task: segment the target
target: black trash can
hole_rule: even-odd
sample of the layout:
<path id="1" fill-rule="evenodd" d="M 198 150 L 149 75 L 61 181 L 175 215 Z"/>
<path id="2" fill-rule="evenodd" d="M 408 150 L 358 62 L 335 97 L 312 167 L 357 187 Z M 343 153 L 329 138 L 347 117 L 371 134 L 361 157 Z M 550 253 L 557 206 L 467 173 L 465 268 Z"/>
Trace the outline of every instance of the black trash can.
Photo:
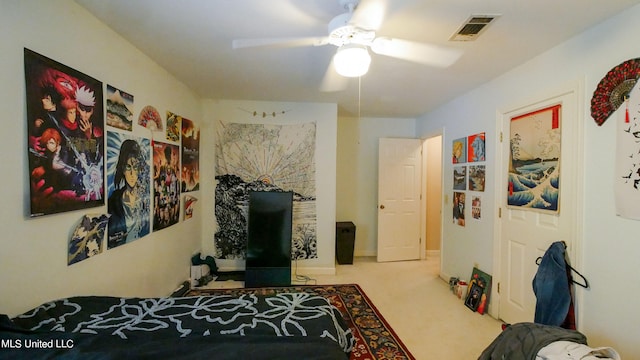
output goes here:
<path id="1" fill-rule="evenodd" d="M 353 264 L 353 258 L 355 238 L 355 227 L 354 223 L 349 221 L 350 222 L 336 222 L 336 257 L 338 264 Z"/>

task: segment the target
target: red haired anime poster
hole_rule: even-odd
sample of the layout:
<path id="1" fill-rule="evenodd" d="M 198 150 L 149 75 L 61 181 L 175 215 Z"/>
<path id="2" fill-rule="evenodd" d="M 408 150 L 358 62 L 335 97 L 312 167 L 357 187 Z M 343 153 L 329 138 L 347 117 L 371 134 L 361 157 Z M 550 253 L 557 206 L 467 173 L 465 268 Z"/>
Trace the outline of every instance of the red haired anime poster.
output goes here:
<path id="1" fill-rule="evenodd" d="M 24 53 L 25 70 L 30 194 L 30 216 L 32 217 L 100 206 L 104 205 L 104 169 L 103 165 L 104 143 L 103 134 L 104 124 L 102 83 L 93 78 L 25 48 Z"/>
<path id="2" fill-rule="evenodd" d="M 180 215 L 180 190 L 179 181 L 180 177 L 179 158 L 179 146 L 175 145 L 157 142 L 153 142 L 153 182 L 154 192 L 153 231 L 160 230 L 178 223 Z"/>

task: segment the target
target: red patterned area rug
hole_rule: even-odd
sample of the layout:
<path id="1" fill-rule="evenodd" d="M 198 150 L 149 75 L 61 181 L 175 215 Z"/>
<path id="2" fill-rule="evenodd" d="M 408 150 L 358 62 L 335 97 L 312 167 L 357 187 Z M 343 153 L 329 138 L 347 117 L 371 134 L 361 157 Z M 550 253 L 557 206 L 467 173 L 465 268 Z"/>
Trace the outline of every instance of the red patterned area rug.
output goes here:
<path id="1" fill-rule="evenodd" d="M 316 294 L 327 298 L 340 312 L 356 338 L 356 343 L 349 359 L 354 360 L 392 359 L 397 360 L 416 360 L 360 287 L 356 284 L 342 284 L 340 285 L 307 285 L 301 286 L 253 288 L 225 289 L 193 289 L 185 296 L 194 296 L 216 294 L 229 294 L 233 295 L 254 294 L 267 295 L 286 292 L 306 292 Z"/>

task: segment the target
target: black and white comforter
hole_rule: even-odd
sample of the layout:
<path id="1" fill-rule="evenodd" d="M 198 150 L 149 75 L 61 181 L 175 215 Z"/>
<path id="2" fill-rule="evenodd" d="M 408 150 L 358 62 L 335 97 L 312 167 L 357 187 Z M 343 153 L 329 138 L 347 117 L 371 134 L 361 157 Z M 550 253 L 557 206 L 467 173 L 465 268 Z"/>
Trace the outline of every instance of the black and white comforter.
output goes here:
<path id="1" fill-rule="evenodd" d="M 3 346 L 0 350 L 0 358 L 26 355 L 30 358 L 53 358 L 59 355 L 69 358 L 121 359 L 126 358 L 200 358 L 209 357 L 217 359 L 272 359 L 289 358 L 312 359 L 347 359 L 355 340 L 338 311 L 323 297 L 306 293 L 284 293 L 266 296 L 249 294 L 233 297 L 229 295 L 165 298 L 72 297 L 47 303 L 3 323 L 0 334 Z M 55 345 L 52 350 L 38 345 Z"/>

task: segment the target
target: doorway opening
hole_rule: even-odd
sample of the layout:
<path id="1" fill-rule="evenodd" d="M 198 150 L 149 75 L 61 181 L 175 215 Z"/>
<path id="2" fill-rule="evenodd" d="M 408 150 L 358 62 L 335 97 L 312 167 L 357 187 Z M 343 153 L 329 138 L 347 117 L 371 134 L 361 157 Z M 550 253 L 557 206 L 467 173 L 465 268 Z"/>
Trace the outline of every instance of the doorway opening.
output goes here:
<path id="1" fill-rule="evenodd" d="M 440 261 L 442 245 L 442 185 L 443 181 L 442 177 L 443 155 L 443 137 L 442 133 L 437 133 L 424 139 L 423 144 L 423 195 L 423 232 L 423 254 L 422 258 L 436 261 Z"/>

